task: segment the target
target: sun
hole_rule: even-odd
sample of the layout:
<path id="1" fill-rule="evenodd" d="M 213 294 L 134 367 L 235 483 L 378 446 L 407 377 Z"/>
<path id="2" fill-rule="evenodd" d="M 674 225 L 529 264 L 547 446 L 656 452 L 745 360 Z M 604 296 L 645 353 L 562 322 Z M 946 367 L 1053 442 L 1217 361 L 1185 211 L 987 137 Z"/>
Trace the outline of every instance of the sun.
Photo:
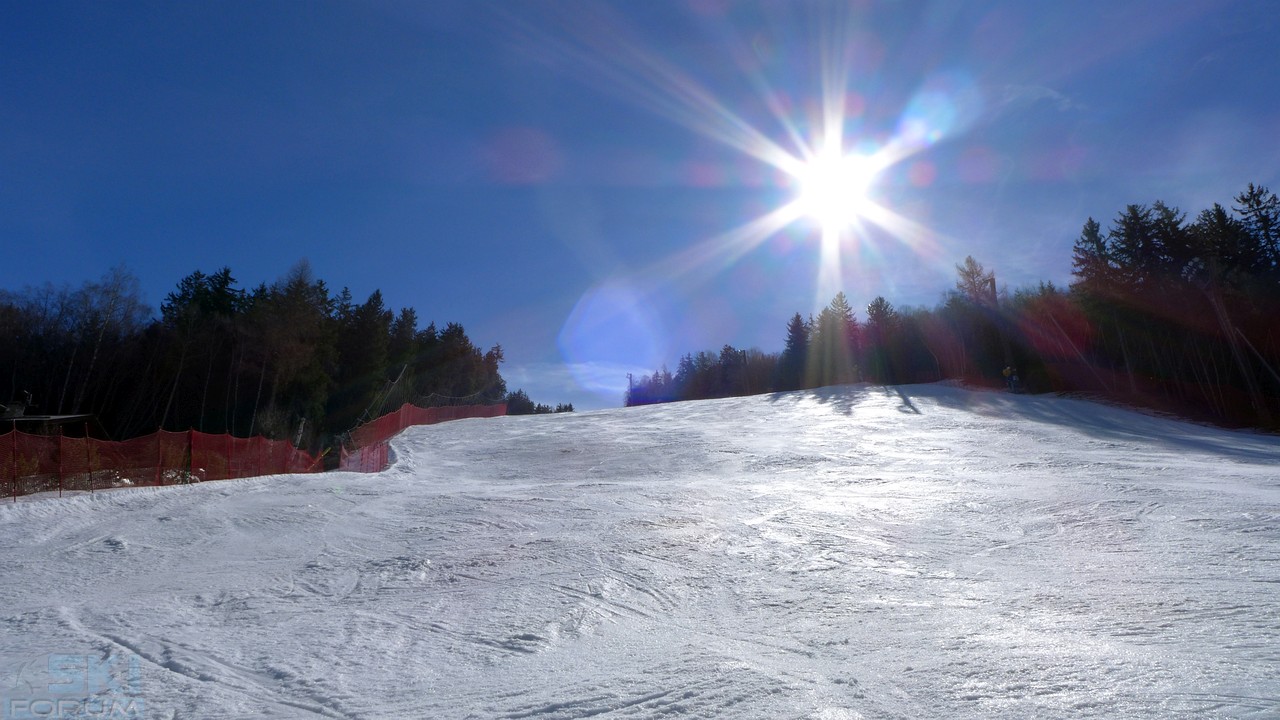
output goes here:
<path id="1" fill-rule="evenodd" d="M 812 158 L 799 169 L 796 175 L 799 187 L 797 201 L 800 212 L 814 220 L 822 229 L 824 233 L 837 232 L 849 226 L 862 217 L 868 206 L 867 193 L 877 174 L 877 169 L 871 157 L 855 154 L 844 154 L 838 150 L 827 150 Z"/>
<path id="2" fill-rule="evenodd" d="M 893 203 L 933 183 L 934 162 L 922 157 L 906 168 L 902 163 L 968 127 L 956 118 L 980 114 L 975 92 L 963 73 L 932 79 L 910 96 L 893 130 L 891 108 L 869 106 L 870 98 L 858 89 L 864 80 L 875 86 L 877 76 L 855 77 L 850 74 L 866 37 L 845 3 L 836 3 L 842 10 L 825 22 L 812 48 L 819 66 L 816 78 L 798 77 L 777 88 L 755 59 L 733 53 L 764 105 L 748 104 L 749 115 L 734 109 L 744 98 L 725 98 L 660 53 L 626 39 L 628 32 L 611 33 L 607 44 L 600 44 L 599 23 L 571 24 L 569 37 L 547 35 L 548 44 L 588 74 L 586 79 L 651 113 L 666 118 L 749 159 L 752 176 L 742 175 L 743 187 L 768 185 L 765 196 L 773 207 L 748 213 L 740 223 L 632 271 L 657 283 L 710 279 L 774 238 L 777 255 L 801 249 L 805 262 L 816 246 L 815 308 L 820 307 L 846 283 L 847 270 L 881 262 L 890 241 L 925 259 L 943 255 L 939 232 L 895 210 Z M 738 164 L 727 159 L 722 173 L 697 175 L 694 184 L 736 183 Z M 777 121 L 774 129 L 754 123 L 756 117 Z M 812 94 L 790 89 L 791 81 Z"/>

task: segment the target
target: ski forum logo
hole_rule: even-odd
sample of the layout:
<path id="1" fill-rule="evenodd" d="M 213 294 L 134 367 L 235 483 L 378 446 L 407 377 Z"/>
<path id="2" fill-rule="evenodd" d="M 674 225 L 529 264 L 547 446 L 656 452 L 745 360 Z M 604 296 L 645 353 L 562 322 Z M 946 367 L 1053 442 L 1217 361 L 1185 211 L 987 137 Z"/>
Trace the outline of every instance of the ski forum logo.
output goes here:
<path id="1" fill-rule="evenodd" d="M 104 657 L 96 654 L 50 654 L 44 662 L 32 662 L 19 669 L 4 692 L 0 706 L 0 720 L 46 720 L 66 718 L 118 718 L 137 719 L 145 717 L 145 705 L 141 691 L 141 663 L 137 655 L 112 653 Z"/>

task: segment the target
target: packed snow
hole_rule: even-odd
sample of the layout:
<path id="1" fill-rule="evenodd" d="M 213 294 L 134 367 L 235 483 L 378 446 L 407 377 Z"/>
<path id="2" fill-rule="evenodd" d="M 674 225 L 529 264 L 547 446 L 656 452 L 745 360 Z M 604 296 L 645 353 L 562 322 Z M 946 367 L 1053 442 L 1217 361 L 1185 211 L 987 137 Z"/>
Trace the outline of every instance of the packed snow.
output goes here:
<path id="1" fill-rule="evenodd" d="M 460 421 L 411 429 L 393 441 L 394 465 L 383 473 L 286 476 L 23 501 L 0 507 L 0 693 L 3 717 L 71 717 L 127 707 L 147 718 L 571 718 L 596 717 L 868 718 L 1280 717 L 1280 438 L 1179 422 L 1077 400 L 923 385 L 892 388 L 867 386 L 571 414 Z"/>

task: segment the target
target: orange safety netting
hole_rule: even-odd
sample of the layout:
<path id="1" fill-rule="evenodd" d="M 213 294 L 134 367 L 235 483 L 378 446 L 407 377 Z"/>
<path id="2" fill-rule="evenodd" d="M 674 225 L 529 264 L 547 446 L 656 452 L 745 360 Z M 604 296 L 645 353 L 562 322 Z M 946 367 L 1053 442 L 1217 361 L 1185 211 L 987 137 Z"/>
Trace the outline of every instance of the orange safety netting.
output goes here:
<path id="1" fill-rule="evenodd" d="M 319 459 L 284 442 L 260 437 L 242 438 L 196 432 L 157 432 L 147 436 L 119 442 L 94 439 L 26 434 L 16 430 L 0 436 L 0 487 L 7 487 L 10 496 L 56 491 L 90 491 L 118 487 L 167 485 L 285 473 L 318 472 Z"/>
<path id="2" fill-rule="evenodd" d="M 417 425 L 433 424 L 456 419 L 501 417 L 506 415 L 507 404 L 452 406 L 423 408 L 406 403 L 398 410 L 361 425 L 351 432 L 351 443 L 354 449 L 341 448 L 340 469 L 362 472 L 378 472 L 387 466 L 389 458 L 388 440 L 406 428 Z"/>

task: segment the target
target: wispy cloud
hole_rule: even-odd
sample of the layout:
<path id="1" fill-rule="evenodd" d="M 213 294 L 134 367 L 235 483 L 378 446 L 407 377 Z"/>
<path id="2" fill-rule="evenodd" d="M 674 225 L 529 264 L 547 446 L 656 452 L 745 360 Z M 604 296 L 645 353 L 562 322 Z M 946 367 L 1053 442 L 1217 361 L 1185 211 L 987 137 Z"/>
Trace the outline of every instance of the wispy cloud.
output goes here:
<path id="1" fill-rule="evenodd" d="M 1084 106 L 1066 95 L 1049 87 L 1041 85 L 1005 85 L 1004 90 L 1003 103 L 1004 107 L 1027 107 L 1043 101 L 1052 103 L 1061 111 L 1083 110 Z"/>

